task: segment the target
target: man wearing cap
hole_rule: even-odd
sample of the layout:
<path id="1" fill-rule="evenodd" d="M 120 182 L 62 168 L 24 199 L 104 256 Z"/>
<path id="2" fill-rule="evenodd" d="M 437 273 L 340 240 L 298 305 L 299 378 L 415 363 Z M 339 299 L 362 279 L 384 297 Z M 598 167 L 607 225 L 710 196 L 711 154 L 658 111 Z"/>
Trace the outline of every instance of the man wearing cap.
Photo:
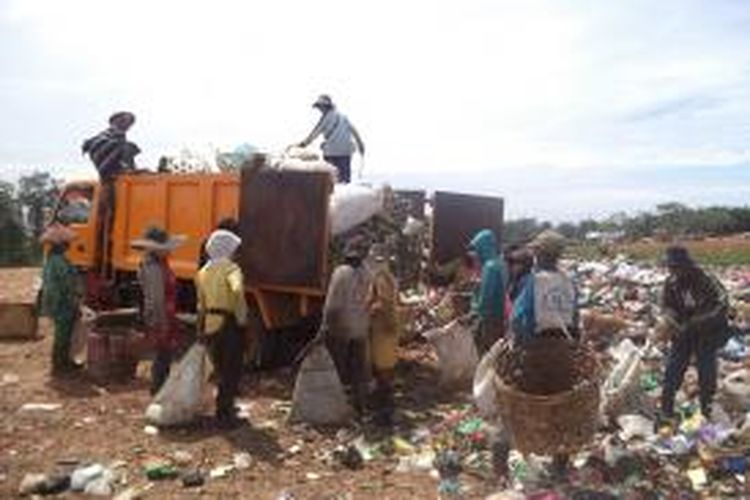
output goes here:
<path id="1" fill-rule="evenodd" d="M 361 415 L 364 408 L 366 388 L 370 318 L 367 302 L 371 284 L 371 274 L 363 263 L 369 249 L 367 242 L 362 238 L 357 237 L 347 242 L 345 249 L 345 261 L 335 269 L 330 279 L 323 311 L 322 323 L 318 341 L 325 341 L 331 354 L 342 382 L 346 384 L 351 383 L 355 410 Z"/>
<path id="2" fill-rule="evenodd" d="M 52 376 L 64 375 L 80 368 L 71 358 L 70 353 L 71 342 L 75 323 L 78 317 L 80 299 L 77 278 L 77 271 L 64 254 L 75 237 L 75 233 L 64 226 L 55 224 L 46 229 L 41 238 L 42 243 L 49 244 L 49 249 L 42 274 L 43 283 L 42 288 L 42 309 L 45 314 L 52 318 L 54 325 L 54 338 L 52 356 Z"/>
<path id="3" fill-rule="evenodd" d="M 152 226 L 147 229 L 142 238 L 131 242 L 132 247 L 144 252 L 138 271 L 138 277 L 142 293 L 142 315 L 148 337 L 154 344 L 156 353 L 151 370 L 151 395 L 156 394 L 168 377 L 174 354 L 179 346 L 181 329 L 176 317 L 177 307 L 177 280 L 169 265 L 168 256 L 176 248 L 184 242 L 184 238 L 180 236 L 171 237 L 163 228 Z"/>
<path id="4" fill-rule="evenodd" d="M 471 241 L 468 248 L 471 256 L 477 262 L 481 275 L 481 280 L 472 300 L 472 312 L 479 317 L 479 326 L 475 339 L 478 352 L 480 356 L 487 352 L 497 340 L 504 336 L 505 326 L 504 318 L 507 274 L 504 262 L 499 252 L 497 239 L 493 230 L 485 229 L 478 232 Z"/>
<path id="5" fill-rule="evenodd" d="M 234 427 L 240 423 L 236 416 L 235 400 L 238 395 L 245 347 L 242 329 L 247 322 L 247 309 L 243 275 L 240 267 L 232 259 L 241 244 L 241 239 L 232 231 L 225 229 L 216 229 L 206 242 L 207 263 L 200 269 L 195 279 L 197 292 L 199 321 L 199 338 L 208 346 L 218 378 L 218 389 L 216 399 L 216 417 L 220 426 L 228 428 Z"/>
<path id="6" fill-rule="evenodd" d="M 662 299 L 662 310 L 665 320 L 673 332 L 670 351 L 667 360 L 661 410 L 663 418 L 672 420 L 675 395 L 681 385 L 691 357 L 696 356 L 699 381 L 701 413 L 706 417 L 710 417 L 712 401 L 717 385 L 717 351 L 727 339 L 729 305 L 726 290 L 716 278 L 703 270 L 693 261 L 686 248 L 682 246 L 669 246 L 666 251 L 665 263 L 669 273 L 664 285 Z"/>
<path id="7" fill-rule="evenodd" d="M 100 176 L 100 192 L 99 196 L 97 229 L 98 243 L 96 257 L 96 265 L 102 268 L 104 257 L 108 252 L 109 238 L 113 221 L 115 201 L 115 177 L 122 172 L 135 169 L 134 158 L 141 152 L 137 145 L 127 140 L 126 134 L 135 122 L 135 115 L 129 112 L 115 112 L 109 119 L 109 127 L 98 134 L 86 140 L 82 146 L 82 153 L 88 155 L 94 164 Z"/>
<path id="8" fill-rule="evenodd" d="M 300 143 L 300 147 L 306 147 L 322 134 L 324 138 L 322 148 L 324 160 L 336 167 L 338 174 L 338 183 L 349 183 L 351 179 L 351 158 L 355 148 L 355 142 L 360 154 L 364 156 L 365 149 L 364 144 L 358 132 L 346 116 L 337 110 L 331 98 L 327 95 L 321 95 L 312 106 L 322 113 L 320 120 L 305 140 Z"/>

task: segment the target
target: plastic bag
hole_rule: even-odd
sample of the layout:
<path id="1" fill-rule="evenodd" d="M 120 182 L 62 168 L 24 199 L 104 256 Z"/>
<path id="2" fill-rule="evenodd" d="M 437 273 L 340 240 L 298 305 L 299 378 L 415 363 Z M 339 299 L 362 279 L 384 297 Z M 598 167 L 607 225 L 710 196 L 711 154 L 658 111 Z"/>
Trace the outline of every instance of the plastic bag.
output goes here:
<path id="1" fill-rule="evenodd" d="M 724 378 L 721 383 L 721 392 L 728 398 L 727 402 L 738 410 L 746 411 L 750 406 L 750 369 L 740 369 L 731 373 Z"/>
<path id="2" fill-rule="evenodd" d="M 472 330 L 457 319 L 445 326 L 427 332 L 422 335 L 434 346 L 437 351 L 441 385 L 446 386 L 459 385 L 467 381 L 471 381 L 474 376 L 474 372 L 478 362 L 478 356 L 473 336 Z"/>
<path id="3" fill-rule="evenodd" d="M 352 415 L 352 410 L 348 402 L 334 363 L 325 346 L 321 344 L 313 346 L 302 363 L 294 388 L 291 414 L 289 418 L 293 422 L 306 422 L 312 424 L 338 424 L 345 423 Z"/>
<path id="4" fill-rule="evenodd" d="M 641 391 L 640 378 L 643 366 L 643 352 L 647 350 L 648 346 L 644 349 L 640 349 L 634 345 L 630 339 L 626 339 L 610 351 L 617 362 L 602 387 L 602 412 L 607 415 L 613 416 L 630 411 L 636 411 L 640 403 Z"/>
<path id="5" fill-rule="evenodd" d="M 479 363 L 476 370 L 473 381 L 473 395 L 475 403 L 481 415 L 488 421 L 495 421 L 499 420 L 499 411 L 497 390 L 496 387 L 497 376 L 496 369 L 498 356 L 505 348 L 508 342 L 504 339 L 500 339 L 493 346 L 484 356 Z"/>
<path id="6" fill-rule="evenodd" d="M 163 426 L 176 425 L 189 422 L 199 413 L 205 381 L 206 347 L 200 343 L 196 343 L 188 351 L 179 363 L 173 367 L 167 380 L 146 410 L 146 419 L 154 425 Z"/>
<path id="7" fill-rule="evenodd" d="M 329 210 L 331 221 L 331 231 L 334 236 L 341 234 L 365 222 L 375 215 L 383 210 L 384 198 L 383 190 L 360 185 L 344 184 L 337 184 L 330 200 Z"/>

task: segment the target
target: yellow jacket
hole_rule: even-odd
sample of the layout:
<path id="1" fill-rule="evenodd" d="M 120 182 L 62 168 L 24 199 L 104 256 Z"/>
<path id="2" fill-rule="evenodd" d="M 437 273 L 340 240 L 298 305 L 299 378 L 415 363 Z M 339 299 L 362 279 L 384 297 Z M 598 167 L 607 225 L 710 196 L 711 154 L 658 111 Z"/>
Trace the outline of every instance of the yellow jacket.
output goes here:
<path id="1" fill-rule="evenodd" d="M 199 315 L 211 310 L 219 310 L 234 314 L 239 326 L 246 324 L 247 308 L 244 291 L 244 280 L 240 266 L 227 259 L 205 265 L 197 274 L 195 279 L 197 294 Z M 206 313 L 203 334 L 215 334 L 223 327 L 223 315 Z"/>

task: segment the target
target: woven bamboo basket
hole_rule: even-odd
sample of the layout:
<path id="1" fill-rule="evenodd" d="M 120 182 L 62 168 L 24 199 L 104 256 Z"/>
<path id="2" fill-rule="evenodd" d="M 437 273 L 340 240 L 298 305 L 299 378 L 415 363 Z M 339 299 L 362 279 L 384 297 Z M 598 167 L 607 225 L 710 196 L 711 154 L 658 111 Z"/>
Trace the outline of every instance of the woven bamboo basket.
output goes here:
<path id="1" fill-rule="evenodd" d="M 498 355 L 496 385 L 500 413 L 503 424 L 509 433 L 516 449 L 523 453 L 546 455 L 574 453 L 591 441 L 596 433 L 600 403 L 600 370 L 593 351 L 563 339 L 541 338 L 522 348 L 506 349 Z"/>

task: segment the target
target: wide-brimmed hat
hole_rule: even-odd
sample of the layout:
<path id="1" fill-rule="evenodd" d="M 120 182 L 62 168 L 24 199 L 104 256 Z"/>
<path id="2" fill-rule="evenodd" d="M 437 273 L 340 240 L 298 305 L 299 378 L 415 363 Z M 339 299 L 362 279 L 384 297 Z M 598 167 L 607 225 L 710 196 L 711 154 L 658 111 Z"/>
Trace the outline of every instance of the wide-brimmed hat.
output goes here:
<path id="1" fill-rule="evenodd" d="M 321 94 L 315 101 L 312 106 L 316 108 L 333 108 L 334 106 L 333 102 L 330 96 L 325 94 Z"/>
<path id="2" fill-rule="evenodd" d="M 71 229 L 59 223 L 55 223 L 47 227 L 40 238 L 40 242 L 45 243 L 53 244 L 68 243 L 77 238 L 77 233 Z"/>
<path id="3" fill-rule="evenodd" d="M 694 267 L 694 262 L 688 251 L 684 246 L 677 245 L 668 246 L 665 252 L 664 265 L 668 267 Z"/>
<path id="4" fill-rule="evenodd" d="M 149 226 L 144 232 L 142 237 L 131 241 L 131 247 L 141 250 L 149 251 L 153 250 L 160 251 L 171 251 L 183 244 L 187 238 L 182 235 L 170 235 L 162 228 L 155 226 Z"/>
<path id="5" fill-rule="evenodd" d="M 538 234 L 528 245 L 529 248 L 545 254 L 560 255 L 564 249 L 565 245 L 565 237 L 553 230 L 547 229 Z"/>

